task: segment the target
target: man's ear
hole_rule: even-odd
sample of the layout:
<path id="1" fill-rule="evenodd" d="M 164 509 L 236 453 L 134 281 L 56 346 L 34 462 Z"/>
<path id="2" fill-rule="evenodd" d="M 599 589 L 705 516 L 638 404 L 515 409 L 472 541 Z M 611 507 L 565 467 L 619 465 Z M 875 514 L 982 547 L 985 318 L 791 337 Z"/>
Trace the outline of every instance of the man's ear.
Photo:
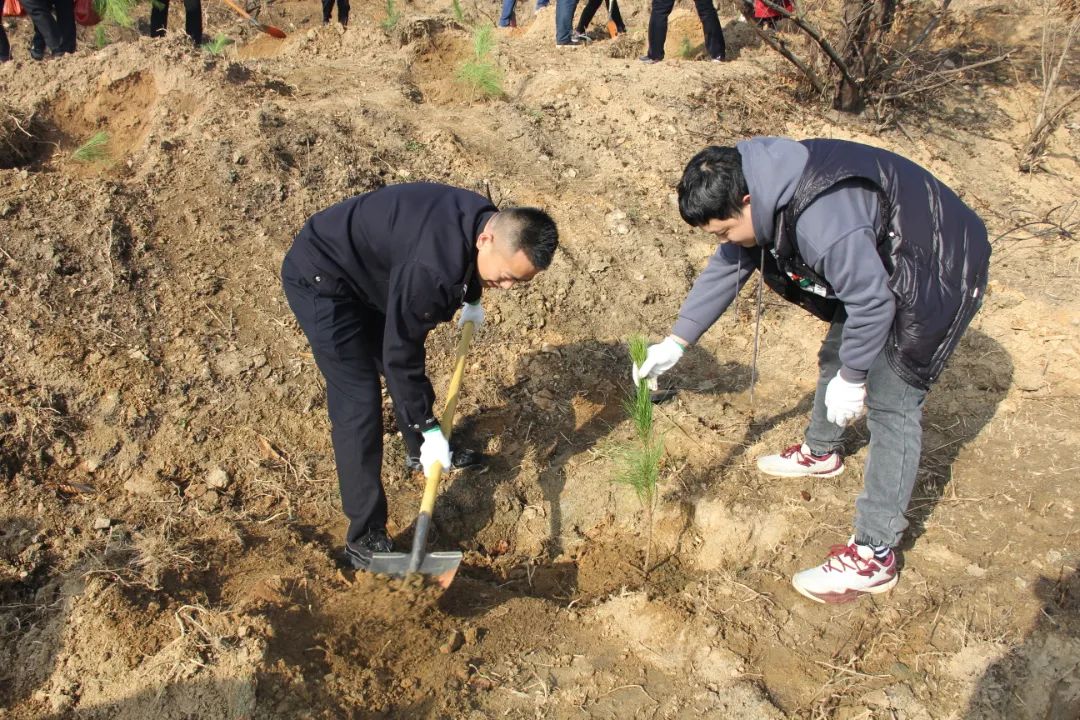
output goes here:
<path id="1" fill-rule="evenodd" d="M 476 243 L 477 251 L 494 244 L 495 240 L 494 234 L 489 231 L 485 230 L 477 238 Z"/>
<path id="2" fill-rule="evenodd" d="M 746 206 L 750 205 L 751 200 L 751 196 L 749 194 L 745 194 L 741 200 L 741 205 Z"/>

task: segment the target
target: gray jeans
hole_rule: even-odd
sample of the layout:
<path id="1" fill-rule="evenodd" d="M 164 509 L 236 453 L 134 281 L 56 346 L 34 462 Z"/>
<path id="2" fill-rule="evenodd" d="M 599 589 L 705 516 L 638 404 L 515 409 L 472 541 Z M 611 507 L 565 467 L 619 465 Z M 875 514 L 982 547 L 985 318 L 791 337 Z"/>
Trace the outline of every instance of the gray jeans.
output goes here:
<path id="1" fill-rule="evenodd" d="M 863 491 L 857 499 L 854 524 L 856 539 L 862 543 L 897 546 L 909 524 L 904 516 L 915 484 L 921 451 L 922 430 L 921 421 L 922 409 L 927 393 L 908 384 L 894 372 L 882 350 L 869 369 L 866 385 L 867 423 L 870 435 L 869 449 L 865 465 Z M 810 423 L 804 440 L 813 454 L 820 454 L 842 449 L 843 428 L 827 420 L 825 401 L 826 386 L 836 376 L 841 364 L 838 355 L 846 315 L 841 310 L 833 321 L 819 352 L 819 376 Z"/>

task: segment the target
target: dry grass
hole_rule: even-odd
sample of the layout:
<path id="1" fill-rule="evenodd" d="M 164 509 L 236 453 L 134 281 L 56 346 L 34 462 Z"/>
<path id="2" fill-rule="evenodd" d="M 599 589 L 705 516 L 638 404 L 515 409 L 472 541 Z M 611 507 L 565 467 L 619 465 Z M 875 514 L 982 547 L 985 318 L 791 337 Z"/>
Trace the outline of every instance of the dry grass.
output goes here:
<path id="1" fill-rule="evenodd" d="M 34 137 L 32 133 L 33 121 L 32 115 L 18 110 L 9 104 L 0 102 L 0 168 L 9 168 L 18 167 L 28 162 L 33 155 Z"/>

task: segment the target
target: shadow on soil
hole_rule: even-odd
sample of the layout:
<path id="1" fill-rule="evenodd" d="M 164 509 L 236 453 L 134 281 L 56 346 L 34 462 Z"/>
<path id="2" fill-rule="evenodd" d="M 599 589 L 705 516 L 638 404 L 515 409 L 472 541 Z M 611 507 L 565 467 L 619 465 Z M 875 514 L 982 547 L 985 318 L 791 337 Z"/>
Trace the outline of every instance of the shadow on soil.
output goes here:
<path id="1" fill-rule="evenodd" d="M 501 447 L 484 470 L 458 474 L 440 498 L 435 514 L 444 545 L 460 545 L 492 557 L 509 552 L 522 560 L 507 573 L 466 563 L 460 574 L 526 595 L 568 603 L 583 589 L 578 576 L 581 564 L 567 553 L 567 541 L 580 538 L 588 528 L 576 525 L 582 515 L 601 521 L 610 507 L 576 508 L 568 521 L 563 504 L 573 499 L 566 496 L 569 477 L 582 477 L 582 456 L 606 457 L 605 445 L 614 440 L 613 429 L 625 419 L 623 400 L 631 388 L 629 359 L 624 344 L 586 341 L 526 354 L 517 363 L 517 382 L 505 391 L 505 404 L 463 420 L 460 433 L 467 438 L 488 433 L 500 437 Z M 740 364 L 718 365 L 712 356 L 694 348 L 680 366 L 679 382 L 691 386 L 707 385 L 715 394 L 741 390 L 749 373 Z M 606 579 L 594 578 L 600 585 L 611 584 L 610 590 L 631 581 L 631 574 L 621 571 Z M 519 527 L 529 517 L 533 518 L 537 537 Z M 595 478 L 590 487 L 603 486 L 610 478 Z M 609 506 L 608 497 L 596 502 Z M 594 591 L 604 590 L 589 582 Z"/>
<path id="2" fill-rule="evenodd" d="M 1033 590 L 1043 605 L 1035 625 L 1022 644 L 1013 648 L 1001 659 L 989 667 L 978 683 L 972 695 L 966 716 L 970 720 L 1073 720 L 1080 717 L 1080 573 L 1074 571 L 1055 578 L 1039 577 Z"/>

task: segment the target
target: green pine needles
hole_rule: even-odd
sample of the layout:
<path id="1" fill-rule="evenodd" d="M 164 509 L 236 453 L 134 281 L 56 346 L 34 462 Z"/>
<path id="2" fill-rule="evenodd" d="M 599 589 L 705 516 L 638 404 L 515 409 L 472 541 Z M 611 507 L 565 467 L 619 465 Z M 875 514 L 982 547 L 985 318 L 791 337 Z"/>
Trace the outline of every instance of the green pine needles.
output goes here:
<path id="1" fill-rule="evenodd" d="M 615 481 L 632 487 L 645 512 L 648 524 L 643 572 L 647 580 L 650 567 L 653 515 L 658 499 L 657 489 L 664 450 L 662 437 L 654 427 L 653 405 L 647 379 L 640 379 L 633 393 L 628 395 L 624 402 L 624 408 L 632 423 L 635 435 L 634 442 L 624 448 L 620 454 Z M 630 357 L 635 366 L 639 366 L 646 360 L 648 344 L 643 336 L 632 336 L 628 341 Z"/>
<path id="2" fill-rule="evenodd" d="M 679 52 L 680 56 L 684 59 L 692 59 L 695 53 L 690 41 L 689 37 L 684 35 L 681 41 Z"/>
<path id="3" fill-rule="evenodd" d="M 94 0 L 94 9 L 103 21 L 131 29 L 135 25 L 134 10 L 138 0 Z"/>
<path id="4" fill-rule="evenodd" d="M 491 57 L 495 44 L 494 27 L 489 24 L 476 26 L 473 32 L 473 59 L 462 64 L 459 68 L 457 74 L 457 81 L 480 95 L 490 97 L 501 97 L 503 93 L 501 73 Z"/>
<path id="5" fill-rule="evenodd" d="M 109 138 L 109 134 L 103 130 L 97 132 L 72 153 L 72 159 L 81 163 L 101 163 L 108 160 L 108 154 L 107 145 Z"/>
<path id="6" fill-rule="evenodd" d="M 452 9 L 453 17 L 460 23 L 465 24 L 465 18 L 463 10 L 459 0 L 452 0 Z"/>
<path id="7" fill-rule="evenodd" d="M 201 46 L 204 51 L 214 55 L 221 55 L 229 45 L 233 44 L 234 40 L 222 33 L 218 33 L 211 41 L 205 43 Z"/>
<path id="8" fill-rule="evenodd" d="M 396 5 L 395 0 L 386 0 L 386 12 L 387 16 L 381 23 L 382 28 L 388 33 L 393 31 L 397 26 L 401 17 L 401 12 Z"/>

